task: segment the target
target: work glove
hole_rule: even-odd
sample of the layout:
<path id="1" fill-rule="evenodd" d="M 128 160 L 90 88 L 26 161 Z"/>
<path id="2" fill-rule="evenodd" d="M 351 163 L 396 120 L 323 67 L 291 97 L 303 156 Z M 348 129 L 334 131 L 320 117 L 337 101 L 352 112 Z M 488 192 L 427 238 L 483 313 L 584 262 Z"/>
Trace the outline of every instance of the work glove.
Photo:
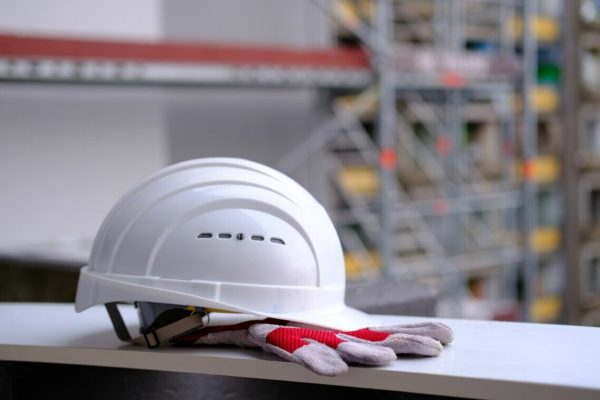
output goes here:
<path id="1" fill-rule="evenodd" d="M 259 347 L 282 358 L 301 365 L 320 375 L 334 376 L 347 372 L 349 363 L 376 366 L 385 365 L 396 359 L 398 354 L 409 354 L 425 356 L 437 356 L 442 350 L 444 345 L 453 341 L 453 330 L 443 323 L 434 322 L 366 328 L 352 331 L 327 330 L 314 327 L 304 327 L 286 326 L 287 322 L 268 319 L 260 321 L 249 321 L 233 325 L 212 327 L 208 327 L 189 335 L 176 339 L 175 343 L 192 344 L 206 344 L 211 345 L 228 344 L 243 347 Z"/>

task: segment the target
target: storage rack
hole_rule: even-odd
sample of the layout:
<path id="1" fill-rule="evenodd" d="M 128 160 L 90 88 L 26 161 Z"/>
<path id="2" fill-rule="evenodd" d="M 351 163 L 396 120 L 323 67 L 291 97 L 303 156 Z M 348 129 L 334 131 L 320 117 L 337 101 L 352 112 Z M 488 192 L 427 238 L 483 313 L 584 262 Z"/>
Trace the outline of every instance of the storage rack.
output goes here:
<path id="1" fill-rule="evenodd" d="M 557 80 L 543 81 L 539 75 L 548 65 L 537 63 L 544 49 L 558 46 L 558 16 L 535 2 L 457 0 L 451 1 L 339 2 L 336 14 L 343 42 L 369 46 L 379 84 L 350 99 L 337 100 L 333 118 L 316 131 L 305 145 L 286 157 L 279 166 L 288 171 L 308 157 L 304 154 L 328 144 L 331 151 L 328 171 L 339 198 L 337 220 L 351 274 L 362 279 L 382 275 L 394 279 L 424 279 L 437 285 L 447 301 L 442 305 L 461 305 L 448 313 L 469 316 L 492 318 L 521 318 L 542 321 L 558 320 L 562 287 L 551 280 L 563 269 L 559 257 L 558 164 L 555 159 L 561 132 L 555 115 L 558 105 Z M 484 138 L 485 157 L 477 158 L 477 146 L 463 144 L 469 124 L 480 129 L 471 135 Z M 467 281 L 472 295 L 479 301 L 464 303 Z M 481 127 L 481 120 L 496 125 L 486 133 Z M 480 314 L 485 307 L 493 309 L 492 313 Z M 398 43 L 398 37 L 410 43 Z"/>
<path id="2" fill-rule="evenodd" d="M 332 211 L 345 250 L 349 275 L 364 279 L 423 279 L 440 287 L 447 313 L 454 315 L 483 316 L 464 311 L 473 305 L 463 302 L 470 297 L 495 307 L 493 313 L 482 317 L 515 319 L 520 268 L 526 260 L 531 278 L 525 280 L 525 319 L 534 300 L 532 289 L 537 271 L 534 240 L 535 212 L 523 199 L 523 193 L 536 193 L 530 179 L 524 180 L 526 189 L 514 179 L 520 123 L 514 116 L 513 99 L 520 87 L 526 98 L 533 92 L 530 70 L 521 68 L 515 48 L 520 36 L 505 21 L 520 15 L 528 28 L 533 23 L 532 11 L 513 0 L 462 0 L 400 1 L 364 2 L 366 19 L 336 7 L 323 6 L 359 46 L 316 51 L 258 47 L 181 43 L 139 43 L 0 36 L 0 81 L 27 82 L 144 85 L 307 87 L 323 89 L 331 99 L 332 114 L 304 143 L 281 160 L 278 167 L 288 173 L 324 146 L 330 150 L 324 161 L 339 206 Z M 463 145 L 465 120 L 473 124 L 472 139 L 481 138 L 484 144 Z M 540 169 L 530 153 L 524 175 L 529 179 Z M 528 131 L 520 136 L 524 141 L 536 136 L 529 117 Z M 523 231 L 519 225 L 518 213 L 531 222 Z M 485 48 L 482 52 L 466 51 L 468 44 Z M 487 51 L 485 43 L 495 41 L 495 51 Z M 421 8 L 417 15 L 405 15 L 412 7 Z M 532 101 L 521 101 L 526 114 L 537 93 Z M 485 132 L 485 123 L 494 124 L 493 133 Z M 489 161 L 490 147 L 497 152 Z M 526 39 L 531 32 L 520 27 Z M 409 31 L 408 38 L 397 34 Z M 398 47 L 399 38 L 407 43 Z M 410 30 L 398 28 L 410 24 Z"/>
<path id="3" fill-rule="evenodd" d="M 537 0 L 525 3 L 526 14 L 530 16 L 529 23 L 526 27 L 530 32 L 525 35 L 524 44 L 525 59 L 529 61 L 526 75 L 530 82 L 524 86 L 531 88 L 526 91 L 524 122 L 528 127 L 524 130 L 531 133 L 523 142 L 523 170 L 525 182 L 526 204 L 531 210 L 523 215 L 529 227 L 529 233 L 525 234 L 532 250 L 525 262 L 526 271 L 525 300 L 530 320 L 545 322 L 555 322 L 561 319 L 562 301 L 565 286 L 562 280 L 565 268 L 560 246 L 562 217 L 560 204 L 562 204 L 559 155 L 561 151 L 562 132 L 561 123 L 558 114 L 562 105 L 560 99 L 560 77 L 561 69 L 560 50 L 560 17 L 563 7 L 568 7 L 567 3 Z"/>
<path id="4" fill-rule="evenodd" d="M 564 173 L 566 185 L 565 209 L 567 214 L 565 229 L 565 254 L 569 267 L 567 272 L 566 317 L 570 323 L 600 326 L 600 237 L 598 233 L 600 229 L 600 163 L 599 132 L 600 55 L 600 3 L 596 1 L 578 0 L 569 9 L 566 16 L 567 34 L 565 41 L 565 77 L 564 90 L 568 105 L 564 110 L 563 118 L 568 131 L 574 133 L 565 137 L 564 161 L 565 169 Z"/>

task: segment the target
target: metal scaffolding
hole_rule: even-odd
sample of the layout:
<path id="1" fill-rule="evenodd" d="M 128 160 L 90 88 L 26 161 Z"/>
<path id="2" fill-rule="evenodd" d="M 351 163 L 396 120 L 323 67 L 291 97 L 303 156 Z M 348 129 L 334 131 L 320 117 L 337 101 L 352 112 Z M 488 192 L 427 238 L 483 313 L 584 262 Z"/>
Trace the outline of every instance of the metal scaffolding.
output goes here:
<path id="1" fill-rule="evenodd" d="M 333 212 L 346 254 L 356 259 L 363 279 L 423 279 L 436 285 L 447 304 L 458 306 L 465 296 L 466 283 L 472 276 L 494 276 L 499 292 L 494 294 L 500 303 L 507 299 L 513 308 L 518 305 L 518 280 L 523 276 L 525 299 L 522 310 L 529 310 L 534 296 L 536 255 L 531 246 L 531 238 L 536 226 L 536 185 L 528 174 L 536 154 L 536 119 L 531 98 L 536 81 L 536 44 L 532 30 L 535 2 L 494 1 L 476 0 L 431 0 L 430 36 L 428 45 L 408 46 L 397 41 L 398 36 L 414 38 L 418 23 L 410 25 L 410 34 L 395 34 L 398 8 L 409 9 L 406 1 L 376 0 L 371 20 L 347 21 L 333 10 L 327 11 L 368 49 L 374 74 L 371 84 L 353 98 L 335 102 L 331 118 L 312 134 L 306 142 L 284 157 L 278 167 L 289 172 L 322 148 L 330 149 L 325 156 L 328 175 L 339 201 Z M 475 55 L 465 50 L 469 35 L 480 34 L 469 25 L 470 10 L 484 10 L 481 5 L 495 7 L 493 24 L 498 46 L 492 54 Z M 469 147 L 465 125 L 478 118 L 494 122 L 493 133 L 477 133 L 495 144 L 497 153 L 492 163 L 487 153 L 477 159 L 476 151 Z M 521 145 L 525 177 L 520 185 L 514 177 L 517 156 L 519 119 L 522 124 Z M 484 73 L 474 70 L 472 76 L 464 62 L 471 57 L 480 62 L 496 63 Z M 507 22 L 518 16 L 526 23 L 522 39 L 509 30 Z M 521 91 L 523 118 L 515 118 L 513 99 Z M 369 188 L 352 188 L 352 179 L 339 179 L 353 173 Z M 460 308 L 451 306 L 450 315 L 461 315 Z M 411 57 L 424 62 L 411 65 L 405 61 Z M 523 55 L 517 55 L 517 42 L 522 41 Z M 423 65 L 432 67 L 427 71 L 419 70 Z"/>

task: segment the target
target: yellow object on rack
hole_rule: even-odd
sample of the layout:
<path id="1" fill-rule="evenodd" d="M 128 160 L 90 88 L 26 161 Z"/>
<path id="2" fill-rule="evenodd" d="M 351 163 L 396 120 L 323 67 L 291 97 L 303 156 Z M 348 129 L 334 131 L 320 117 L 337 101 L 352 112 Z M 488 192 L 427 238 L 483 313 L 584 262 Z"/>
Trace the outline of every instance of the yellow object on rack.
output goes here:
<path id="1" fill-rule="evenodd" d="M 549 253 L 555 251 L 559 248 L 560 244 L 561 235 L 559 229 L 555 227 L 540 227 L 531 232 L 530 239 L 530 244 L 531 248 L 534 252 L 538 254 L 545 253 Z"/>
<path id="2" fill-rule="evenodd" d="M 562 306 L 561 299 L 557 296 L 550 296 L 545 296 L 536 298 L 532 303 L 530 311 L 533 321 L 538 322 L 552 322 L 556 321 L 559 317 L 561 312 Z"/>
<path id="3" fill-rule="evenodd" d="M 558 21 L 554 18 L 547 16 L 537 15 L 533 17 L 533 32 L 536 40 L 544 42 L 552 42 L 559 39 L 560 31 L 560 26 Z M 522 17 L 518 16 L 508 22 L 509 26 L 509 30 L 514 38 L 521 38 L 523 34 L 523 26 L 524 26 Z"/>
<path id="4" fill-rule="evenodd" d="M 335 12 L 343 24 L 352 28 L 356 27 L 361 21 L 361 19 L 370 19 L 373 14 L 373 1 L 369 0 L 352 1 L 346 0 L 337 0 L 335 3 Z"/>
<path id="5" fill-rule="evenodd" d="M 338 97 L 335 101 L 334 105 L 336 109 L 339 109 L 348 112 L 352 112 L 359 116 L 360 119 L 371 119 L 375 117 L 377 113 L 378 103 L 378 92 L 376 86 L 371 86 L 356 95 L 350 95 Z"/>
<path id="6" fill-rule="evenodd" d="M 560 104 L 560 97 L 558 92 L 554 87 L 546 86 L 536 86 L 531 94 L 531 104 L 534 110 L 538 113 L 552 113 L 557 111 Z M 523 102 L 521 96 L 514 96 L 514 106 L 515 112 L 522 112 L 523 108 Z"/>
<path id="7" fill-rule="evenodd" d="M 366 252 L 353 251 L 344 253 L 344 258 L 346 270 L 346 275 L 347 279 L 358 279 L 370 275 L 380 274 L 381 266 L 381 260 L 379 254 L 375 251 L 370 250 Z"/>
<path id="8" fill-rule="evenodd" d="M 533 107 L 536 112 L 543 113 L 549 113 L 556 112 L 560 104 L 560 100 L 558 92 L 555 88 L 550 87 L 546 86 L 537 86 L 534 90 L 532 97 Z"/>
<path id="9" fill-rule="evenodd" d="M 556 157 L 551 155 L 539 156 L 528 162 L 524 161 L 517 162 L 515 169 L 515 177 L 517 182 L 522 182 L 525 176 L 529 178 L 532 182 L 540 184 L 548 184 L 556 182 L 559 178 L 560 170 L 560 163 Z"/>
<path id="10" fill-rule="evenodd" d="M 338 181 L 346 192 L 352 195 L 364 196 L 376 194 L 379 189 L 379 178 L 376 169 L 370 166 L 348 166 L 341 169 L 337 174 Z"/>

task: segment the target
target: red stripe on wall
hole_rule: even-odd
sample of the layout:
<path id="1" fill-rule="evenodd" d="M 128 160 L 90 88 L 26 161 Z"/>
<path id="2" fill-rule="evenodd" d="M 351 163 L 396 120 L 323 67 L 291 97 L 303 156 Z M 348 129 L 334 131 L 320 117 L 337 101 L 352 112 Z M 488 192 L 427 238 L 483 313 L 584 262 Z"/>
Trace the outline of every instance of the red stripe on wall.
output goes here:
<path id="1" fill-rule="evenodd" d="M 369 67 L 367 55 L 360 49 L 341 48 L 319 49 L 296 49 L 264 46 L 185 42 L 152 42 L 118 41 L 66 38 L 54 38 L 0 34 L 0 55 L 14 57 L 45 58 L 96 59 L 148 62 L 197 63 L 222 64 L 241 66 L 255 65 L 285 67 L 364 69 Z"/>

